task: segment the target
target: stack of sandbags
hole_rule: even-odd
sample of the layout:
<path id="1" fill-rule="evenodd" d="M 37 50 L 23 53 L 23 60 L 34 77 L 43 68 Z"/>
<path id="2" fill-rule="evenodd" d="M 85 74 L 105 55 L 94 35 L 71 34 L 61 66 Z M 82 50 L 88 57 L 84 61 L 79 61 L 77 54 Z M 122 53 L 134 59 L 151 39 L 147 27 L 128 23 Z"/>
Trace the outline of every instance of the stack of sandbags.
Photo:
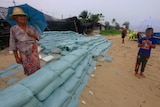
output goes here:
<path id="1" fill-rule="evenodd" d="M 106 56 L 105 54 L 108 50 L 111 43 L 102 36 L 98 35 L 93 37 L 85 37 L 76 33 L 70 32 L 47 32 L 43 38 L 40 42 L 43 48 L 47 52 L 43 56 L 55 54 L 59 54 L 63 52 L 67 52 L 67 54 L 63 54 L 66 56 L 61 56 L 58 61 L 52 60 L 48 62 L 39 70 L 30 76 L 22 80 L 13 86 L 8 88 L 5 90 L 0 92 L 0 102 L 5 101 L 2 103 L 0 103 L 0 107 L 77 107 L 79 102 L 79 97 L 88 82 L 90 73 L 93 73 L 94 69 L 96 66 L 96 61 L 99 56 Z M 60 43 L 57 44 L 57 39 Z M 9 104 L 7 99 L 7 98 L 9 98 Z"/>

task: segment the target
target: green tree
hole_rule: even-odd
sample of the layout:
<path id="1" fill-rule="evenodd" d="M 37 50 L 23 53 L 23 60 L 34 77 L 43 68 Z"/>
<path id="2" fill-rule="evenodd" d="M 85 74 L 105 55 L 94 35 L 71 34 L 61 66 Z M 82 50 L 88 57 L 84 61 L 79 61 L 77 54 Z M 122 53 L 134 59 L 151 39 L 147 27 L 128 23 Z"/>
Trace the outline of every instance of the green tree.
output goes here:
<path id="1" fill-rule="evenodd" d="M 103 17 L 104 19 L 104 17 L 102 13 L 98 14 L 94 14 L 90 13 L 86 10 L 85 10 L 80 13 L 79 18 L 81 21 L 82 22 L 84 23 L 89 22 L 97 22 L 101 20 Z"/>
<path id="2" fill-rule="evenodd" d="M 90 16 L 89 17 L 90 13 L 86 10 L 85 10 L 81 12 L 79 16 L 80 20 L 85 23 L 86 21 L 87 23 L 88 19 Z"/>
<path id="3" fill-rule="evenodd" d="M 127 21 L 125 22 L 121 25 L 126 26 L 127 29 L 129 29 L 129 27 L 130 23 Z"/>
<path id="4" fill-rule="evenodd" d="M 89 18 L 89 22 L 97 22 L 101 20 L 101 18 L 105 17 L 102 15 L 102 13 L 98 14 L 91 14 L 91 16 Z"/>

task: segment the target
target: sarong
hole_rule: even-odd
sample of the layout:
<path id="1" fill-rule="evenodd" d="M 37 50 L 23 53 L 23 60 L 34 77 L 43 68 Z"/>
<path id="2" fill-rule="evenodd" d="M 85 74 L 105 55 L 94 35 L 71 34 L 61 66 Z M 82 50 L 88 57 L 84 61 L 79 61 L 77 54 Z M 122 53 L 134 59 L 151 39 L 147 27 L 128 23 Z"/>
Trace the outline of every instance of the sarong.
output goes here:
<path id="1" fill-rule="evenodd" d="M 30 75 L 31 74 L 35 72 L 39 69 L 40 69 L 40 62 L 39 58 L 38 49 L 37 43 L 35 43 L 33 44 L 32 53 L 29 55 L 27 55 L 21 52 L 19 52 L 20 54 L 20 58 L 21 56 L 22 63 L 24 70 L 24 74 Z"/>

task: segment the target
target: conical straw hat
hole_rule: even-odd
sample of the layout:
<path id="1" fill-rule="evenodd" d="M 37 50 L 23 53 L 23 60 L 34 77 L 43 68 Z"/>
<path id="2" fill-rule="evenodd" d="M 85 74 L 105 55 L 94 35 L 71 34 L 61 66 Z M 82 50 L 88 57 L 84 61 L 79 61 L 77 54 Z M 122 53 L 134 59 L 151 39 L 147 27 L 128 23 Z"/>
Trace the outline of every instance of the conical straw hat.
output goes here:
<path id="1" fill-rule="evenodd" d="M 16 7 L 14 8 L 13 9 L 12 14 L 10 16 L 11 19 L 13 19 L 13 16 L 24 15 L 28 18 L 29 18 L 28 14 L 24 13 L 24 12 L 21 8 L 17 7 Z"/>

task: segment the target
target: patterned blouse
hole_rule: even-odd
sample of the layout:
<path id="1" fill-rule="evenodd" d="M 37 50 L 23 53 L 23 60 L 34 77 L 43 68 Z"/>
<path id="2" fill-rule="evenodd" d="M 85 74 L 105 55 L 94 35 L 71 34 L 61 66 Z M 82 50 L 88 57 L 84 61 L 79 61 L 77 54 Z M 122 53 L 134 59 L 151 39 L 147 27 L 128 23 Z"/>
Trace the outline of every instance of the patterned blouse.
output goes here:
<path id="1" fill-rule="evenodd" d="M 28 35 L 26 32 L 26 31 L 30 31 L 32 33 L 37 35 L 38 40 L 39 40 L 40 36 L 33 26 L 29 25 L 28 24 L 25 32 L 21 27 L 17 26 L 19 25 L 15 25 L 11 27 L 10 32 L 10 49 L 11 51 L 16 50 L 20 51 L 29 50 L 29 48 L 31 52 L 32 44 L 36 42 L 36 39 L 33 38 L 29 36 Z"/>

